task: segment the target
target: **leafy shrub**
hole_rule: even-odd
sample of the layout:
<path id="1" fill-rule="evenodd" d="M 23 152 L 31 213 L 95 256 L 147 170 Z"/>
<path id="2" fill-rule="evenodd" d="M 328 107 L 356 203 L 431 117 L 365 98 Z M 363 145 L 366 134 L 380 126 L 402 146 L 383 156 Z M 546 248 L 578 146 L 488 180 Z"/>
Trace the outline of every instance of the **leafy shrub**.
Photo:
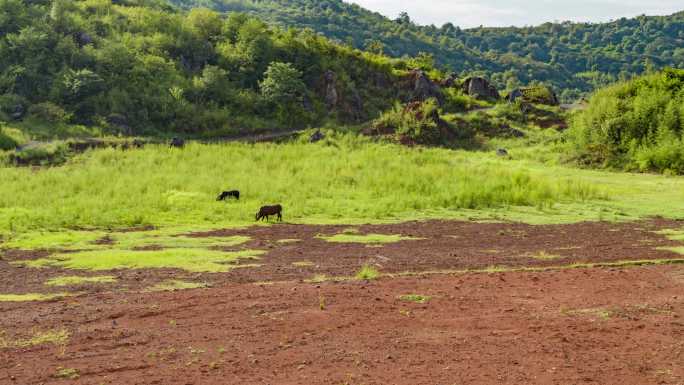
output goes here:
<path id="1" fill-rule="evenodd" d="M 68 159 L 69 151 L 67 144 L 63 142 L 50 143 L 50 144 L 31 147 L 10 154 L 10 161 L 17 165 L 35 165 L 46 166 L 63 164 Z"/>
<path id="2" fill-rule="evenodd" d="M 20 111 L 25 111 L 28 103 L 24 97 L 18 95 L 12 94 L 5 94 L 0 96 L 0 117 L 4 118 L 4 120 L 14 120 L 14 114 Z"/>
<path id="3" fill-rule="evenodd" d="M 574 147 L 576 158 L 583 161 L 591 160 L 591 164 L 595 165 L 647 171 L 670 172 L 680 174 L 684 173 L 684 165 L 681 148 L 684 125 L 684 70 L 669 69 L 662 72 L 642 77 L 601 90 L 591 98 L 588 109 L 576 115 L 571 124 L 568 139 Z"/>
<path id="4" fill-rule="evenodd" d="M 30 106 L 28 112 L 31 117 L 39 120 L 44 122 L 55 123 L 65 123 L 69 120 L 70 116 L 64 109 L 57 105 L 53 103 L 49 102 L 44 102 Z"/>
<path id="5" fill-rule="evenodd" d="M 393 132 L 401 138 L 407 138 L 420 144 L 441 144 L 444 140 L 441 129 L 446 128 L 447 124 L 439 116 L 439 111 L 436 99 L 429 99 L 424 102 L 417 102 L 411 103 L 406 106 L 396 104 L 394 108 L 384 113 L 373 123 L 373 127 L 379 132 Z"/>
<path id="6" fill-rule="evenodd" d="M 0 126 L 0 150 L 1 150 L 5 151 L 14 149 L 18 146 L 18 142 L 13 138 L 6 133 L 4 131 Z"/>

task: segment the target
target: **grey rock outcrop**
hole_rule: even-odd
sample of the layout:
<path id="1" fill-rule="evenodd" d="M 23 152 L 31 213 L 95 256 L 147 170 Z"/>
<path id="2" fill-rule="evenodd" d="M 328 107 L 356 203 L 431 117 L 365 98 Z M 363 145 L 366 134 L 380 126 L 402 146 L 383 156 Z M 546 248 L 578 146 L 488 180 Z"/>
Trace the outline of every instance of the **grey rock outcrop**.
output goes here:
<path id="1" fill-rule="evenodd" d="M 330 110 L 334 109 L 337 105 L 339 100 L 339 96 L 337 90 L 337 76 L 335 72 L 328 70 L 325 74 L 325 89 L 326 87 L 325 96 L 326 107 Z"/>
<path id="2" fill-rule="evenodd" d="M 439 104 L 443 104 L 443 95 L 440 87 L 430 79 L 424 71 L 418 69 L 411 71 L 410 78 L 413 84 L 412 101 L 424 101 L 430 98 L 436 98 Z"/>
<path id="3" fill-rule="evenodd" d="M 485 79 L 480 77 L 470 77 L 465 79 L 462 89 L 464 93 L 472 97 L 480 99 L 499 99 L 500 96 L 496 88 L 492 85 Z"/>

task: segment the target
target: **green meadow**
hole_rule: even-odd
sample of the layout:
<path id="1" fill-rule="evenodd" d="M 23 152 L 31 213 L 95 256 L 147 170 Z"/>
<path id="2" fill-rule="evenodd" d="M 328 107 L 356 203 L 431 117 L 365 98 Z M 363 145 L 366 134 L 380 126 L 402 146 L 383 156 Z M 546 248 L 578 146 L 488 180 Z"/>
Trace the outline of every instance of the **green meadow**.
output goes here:
<path id="1" fill-rule="evenodd" d="M 546 164 L 530 160 L 500 159 L 489 153 L 420 148 L 410 149 L 351 136 L 339 136 L 319 144 L 192 144 L 181 150 L 158 146 L 132 151 L 105 149 L 88 152 L 73 159 L 63 166 L 39 169 L 0 167 L 0 231 L 11 246 L 21 247 L 22 236 L 41 231 L 43 239 L 25 242 L 42 242 L 51 247 L 91 242 L 104 234 L 93 233 L 84 240 L 77 230 L 106 230 L 147 226 L 162 228 L 202 229 L 251 225 L 260 205 L 279 203 L 283 205 L 285 221 L 297 223 L 367 223 L 436 218 L 464 218 L 486 220 L 508 219 L 534 223 L 554 223 L 587 220 L 615 220 L 640 218 L 649 216 L 684 217 L 684 181 L 675 177 L 595 171 Z M 216 194 L 225 189 L 240 189 L 241 201 L 216 202 Z M 154 245 L 153 238 L 141 242 Z"/>

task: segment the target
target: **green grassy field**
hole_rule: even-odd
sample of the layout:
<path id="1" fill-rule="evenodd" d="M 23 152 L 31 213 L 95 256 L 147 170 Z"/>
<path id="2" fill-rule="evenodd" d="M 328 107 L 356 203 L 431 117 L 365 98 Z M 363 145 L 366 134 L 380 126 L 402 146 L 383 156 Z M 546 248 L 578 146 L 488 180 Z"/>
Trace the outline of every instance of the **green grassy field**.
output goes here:
<path id="1" fill-rule="evenodd" d="M 407 149 L 396 145 L 375 143 L 351 136 L 342 136 L 317 144 L 230 144 L 210 145 L 192 144 L 182 150 L 153 146 L 132 152 L 108 149 L 89 152 L 60 167 L 37 169 L 0 167 L 0 230 L 8 241 L 38 231 L 60 231 L 42 234 L 50 245 L 70 244 L 75 233 L 65 229 L 111 229 L 145 226 L 199 229 L 253 225 L 255 213 L 262 204 L 283 204 L 285 220 L 298 223 L 357 223 L 436 218 L 510 219 L 533 223 L 553 223 L 586 220 L 620 220 L 656 215 L 684 218 L 684 180 L 672 177 L 591 171 L 544 164 L 531 160 L 510 160 L 497 158 L 491 154 L 440 149 Z M 241 201 L 215 202 L 216 194 L 225 189 L 239 189 L 243 195 Z M 147 245 L 155 240 L 137 240 Z"/>

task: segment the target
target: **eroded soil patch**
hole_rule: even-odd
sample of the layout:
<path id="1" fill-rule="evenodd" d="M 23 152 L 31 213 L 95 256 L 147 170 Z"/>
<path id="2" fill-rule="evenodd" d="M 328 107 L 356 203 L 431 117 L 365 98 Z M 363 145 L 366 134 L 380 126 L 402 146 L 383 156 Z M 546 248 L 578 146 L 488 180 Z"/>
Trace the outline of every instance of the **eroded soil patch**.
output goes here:
<path id="1" fill-rule="evenodd" d="M 51 343 L 0 349 L 0 384 L 315 384 L 568 384 L 678 384 L 684 382 L 684 283 L 674 278 L 682 273 L 682 266 L 660 266 L 629 269 L 594 269 L 523 273 L 472 274 L 382 279 L 377 281 L 311 284 L 288 282 L 270 285 L 240 284 L 178 292 L 97 294 L 55 302 L 0 304 L 0 329 L 10 341 L 25 341 L 35 335 L 34 331 L 64 330 L 70 338 L 59 345 Z M 429 302 L 419 303 L 400 299 L 409 292 L 430 296 Z M 57 375 L 66 368 L 79 375 L 69 381 Z"/>
<path id="2" fill-rule="evenodd" d="M 256 250 L 263 253 L 255 260 L 235 261 L 230 271 L 222 273 L 205 273 L 169 268 L 103 271 L 71 270 L 53 267 L 33 268 L 17 265 L 18 261 L 28 262 L 49 257 L 51 252 L 6 250 L 0 261 L 0 293 L 50 293 L 57 290 L 44 284 L 51 279 L 65 275 L 96 276 L 113 276 L 117 283 L 104 285 L 85 282 L 68 288 L 70 292 L 99 292 L 115 290 L 141 291 L 170 280 L 175 280 L 212 286 L 233 283 L 244 283 L 310 280 L 315 277 L 353 277 L 363 265 L 370 265 L 384 274 L 393 273 L 496 268 L 542 267 L 586 263 L 683 258 L 680 254 L 666 249 L 683 245 L 681 241 L 671 240 L 657 231 L 682 227 L 681 223 L 666 219 L 624 223 L 589 223 L 537 226 L 514 223 L 479 223 L 455 221 L 430 221 L 383 225 L 347 226 L 319 226 L 280 224 L 271 226 L 224 230 L 190 234 L 190 243 L 202 244 L 216 251 L 234 252 Z M 404 239 L 395 242 L 377 243 L 330 242 L 327 238 L 341 234 L 354 234 L 349 239 L 365 240 L 364 235 L 377 234 L 386 236 L 382 241 Z M 209 240 L 240 239 L 245 243 L 224 246 L 211 246 Z M 149 252 L 164 249 L 154 246 Z"/>

